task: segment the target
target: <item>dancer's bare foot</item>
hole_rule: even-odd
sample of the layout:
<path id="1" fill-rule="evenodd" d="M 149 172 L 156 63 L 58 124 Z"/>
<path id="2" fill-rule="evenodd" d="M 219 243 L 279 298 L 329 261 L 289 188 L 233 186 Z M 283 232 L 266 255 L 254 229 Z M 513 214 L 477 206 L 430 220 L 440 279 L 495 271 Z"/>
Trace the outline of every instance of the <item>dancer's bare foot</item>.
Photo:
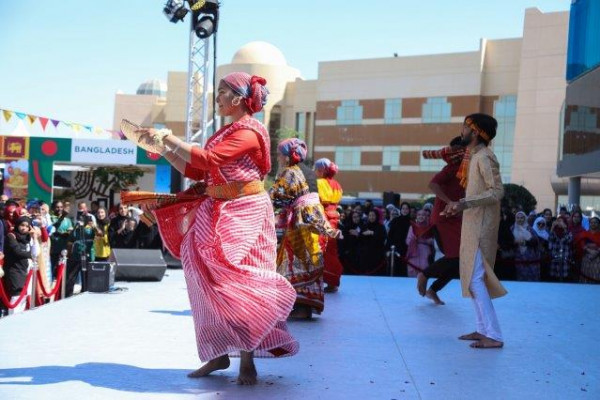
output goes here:
<path id="1" fill-rule="evenodd" d="M 338 286 L 327 285 L 324 289 L 324 292 L 327 293 L 334 293 L 338 292 Z"/>
<path id="2" fill-rule="evenodd" d="M 477 341 L 482 340 L 486 338 L 487 337 L 477 332 L 474 332 L 472 333 L 460 336 L 459 339 L 460 340 L 471 341 Z"/>
<path id="3" fill-rule="evenodd" d="M 505 343 L 490 338 L 484 337 L 484 339 L 471 343 L 470 346 L 471 348 L 482 349 L 489 349 L 502 348 L 504 344 Z"/>
<path id="4" fill-rule="evenodd" d="M 436 292 L 430 289 L 429 288 L 426 292 L 426 297 L 430 299 L 437 305 L 445 305 L 445 304 L 439 297 Z"/>
<path id="5" fill-rule="evenodd" d="M 422 273 L 420 271 L 417 276 L 417 289 L 418 291 L 421 296 L 425 296 L 426 294 L 427 281 L 428 281 L 427 277 Z"/>
<path id="6" fill-rule="evenodd" d="M 243 352 L 242 350 L 241 354 L 239 375 L 237 379 L 237 384 L 242 385 L 255 385 L 257 382 L 257 373 L 256 368 L 253 361 L 253 352 Z"/>
<path id="7" fill-rule="evenodd" d="M 229 368 L 230 364 L 230 360 L 228 355 L 224 355 L 210 361 L 197 370 L 187 375 L 190 378 L 197 378 L 204 377 L 217 370 L 223 370 Z"/>

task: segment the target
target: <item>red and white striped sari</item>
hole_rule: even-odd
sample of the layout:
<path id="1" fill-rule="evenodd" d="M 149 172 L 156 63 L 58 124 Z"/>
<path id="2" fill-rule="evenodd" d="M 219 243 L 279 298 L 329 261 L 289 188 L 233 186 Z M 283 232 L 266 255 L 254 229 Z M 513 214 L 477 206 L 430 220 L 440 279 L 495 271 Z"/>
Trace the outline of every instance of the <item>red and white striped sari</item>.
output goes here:
<path id="1" fill-rule="evenodd" d="M 300 347 L 287 330 L 285 322 L 295 302 L 296 293 L 288 281 L 276 272 L 276 238 L 273 210 L 270 199 L 266 192 L 230 200 L 220 200 L 204 196 L 198 200 L 170 205 L 154 211 L 164 243 L 172 254 L 181 258 L 184 270 L 195 326 L 199 356 L 201 360 L 207 361 L 226 354 L 234 356 L 239 355 L 239 351 L 254 351 L 256 357 L 275 357 L 295 355 Z M 219 130 L 209 141 L 205 147 L 208 151 L 217 144 L 227 140 L 228 135 L 240 129 L 246 129 L 256 132 L 260 140 L 264 161 L 258 164 L 248 154 L 205 173 L 205 180 L 208 186 L 234 182 L 249 182 L 263 179 L 270 168 L 269 149 L 269 135 L 263 125 L 253 118 L 245 118 Z"/>

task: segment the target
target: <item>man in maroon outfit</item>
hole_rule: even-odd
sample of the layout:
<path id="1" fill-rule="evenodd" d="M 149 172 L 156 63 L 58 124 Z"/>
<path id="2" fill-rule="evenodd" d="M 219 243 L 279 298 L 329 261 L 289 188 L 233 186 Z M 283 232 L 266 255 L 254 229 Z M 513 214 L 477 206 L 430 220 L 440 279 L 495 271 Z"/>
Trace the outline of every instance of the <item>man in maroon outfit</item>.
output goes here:
<path id="1" fill-rule="evenodd" d="M 459 257 L 462 215 L 450 216 L 441 215 L 448 203 L 457 201 L 464 197 L 465 192 L 457 175 L 461 163 L 465 153 L 465 149 L 461 144 L 461 138 L 457 137 L 451 141 L 450 146 L 437 151 L 423 151 L 424 158 L 442 158 L 447 164 L 430 181 L 429 187 L 436 196 L 432 213 L 432 223 L 435 227 L 437 244 L 444 256 L 433 263 L 423 272 L 418 274 L 418 290 L 421 295 L 429 298 L 439 305 L 445 304 L 438 296 L 437 292 L 447 285 L 453 278 L 458 278 L 459 270 Z M 434 277 L 438 279 L 427 289 L 427 280 Z"/>

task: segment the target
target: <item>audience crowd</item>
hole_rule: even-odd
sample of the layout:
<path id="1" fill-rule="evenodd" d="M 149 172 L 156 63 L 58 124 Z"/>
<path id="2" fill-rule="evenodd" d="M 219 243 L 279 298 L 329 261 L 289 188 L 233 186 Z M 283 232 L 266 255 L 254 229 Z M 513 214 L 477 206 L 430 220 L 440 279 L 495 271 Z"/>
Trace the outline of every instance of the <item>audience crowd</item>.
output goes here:
<path id="1" fill-rule="evenodd" d="M 497 275 L 505 280 L 600 283 L 600 220 L 597 216 L 588 217 L 577 208 L 570 212 L 566 207 L 561 207 L 557 216 L 548 208 L 539 213 L 534 211 L 528 214 L 519 209 L 503 209 L 499 234 L 498 253 L 495 268 Z M 339 211 L 341 216 L 340 227 L 344 238 L 338 240 L 339 255 L 347 274 L 373 275 L 390 275 L 393 266 L 394 275 L 405 276 L 415 276 L 441 255 L 435 241 L 436 231 L 430 224 L 432 205 L 428 203 L 419 209 L 406 202 L 397 207 L 389 204 L 385 209 L 375 208 L 370 200 L 362 204 L 340 206 Z"/>
<path id="2" fill-rule="evenodd" d="M 81 282 L 81 271 L 84 263 L 105 261 L 109 259 L 112 249 L 162 249 L 162 244 L 156 224 L 141 217 L 143 213 L 141 209 L 119 205 L 111 209 L 100 207 L 97 201 L 92 201 L 89 208 L 87 202 L 79 202 L 73 211 L 70 202 L 56 201 L 50 205 L 34 200 L 25 203 L 2 196 L 0 202 L 0 276 L 6 297 L 14 304 L 25 287 L 28 271 L 35 267 L 40 270 L 41 283 L 46 288 L 52 287 L 55 282 L 62 252 L 66 250 L 67 257 L 66 272 L 66 296 L 72 295 L 76 285 Z M 7 307 L 0 300 L 0 317 L 8 312 Z M 19 312 L 25 308 L 25 302 L 21 302 L 14 312 Z"/>

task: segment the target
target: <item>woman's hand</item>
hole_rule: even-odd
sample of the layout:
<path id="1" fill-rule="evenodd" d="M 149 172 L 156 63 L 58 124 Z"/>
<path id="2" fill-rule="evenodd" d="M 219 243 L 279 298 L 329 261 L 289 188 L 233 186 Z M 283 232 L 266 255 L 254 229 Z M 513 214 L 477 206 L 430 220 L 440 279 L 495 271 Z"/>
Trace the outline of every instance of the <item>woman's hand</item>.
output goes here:
<path id="1" fill-rule="evenodd" d="M 146 145 L 153 146 L 160 150 L 161 154 L 166 148 L 166 147 L 163 141 L 164 137 L 167 135 L 153 128 L 141 128 L 135 131 L 140 134 L 138 141 L 138 144 L 144 143 Z"/>

